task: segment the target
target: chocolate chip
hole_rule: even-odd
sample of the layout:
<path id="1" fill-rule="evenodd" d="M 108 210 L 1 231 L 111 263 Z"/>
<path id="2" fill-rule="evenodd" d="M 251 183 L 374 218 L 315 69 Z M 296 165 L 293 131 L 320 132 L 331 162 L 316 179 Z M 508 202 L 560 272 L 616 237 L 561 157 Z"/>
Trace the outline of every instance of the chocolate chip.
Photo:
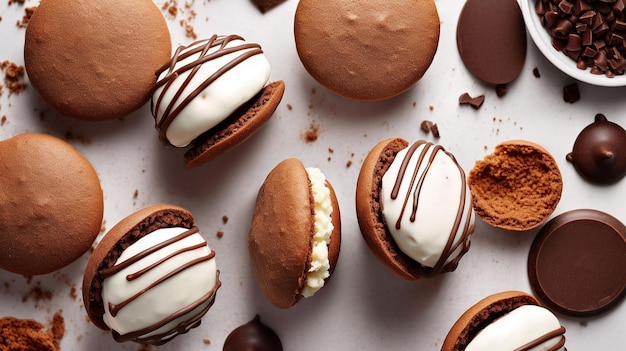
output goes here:
<path id="1" fill-rule="evenodd" d="M 563 87 L 563 98 L 565 102 L 572 103 L 576 102 L 580 100 L 580 94 L 579 89 L 577 83 L 573 83 Z"/>
<path id="2" fill-rule="evenodd" d="M 481 107 L 484 101 L 485 97 L 484 95 L 480 95 L 476 97 L 472 97 L 467 93 L 463 93 L 459 98 L 459 104 L 464 105 L 469 105 L 475 109 L 477 109 Z"/>
<path id="3" fill-rule="evenodd" d="M 535 67 L 533 70 L 533 74 L 536 78 L 540 78 L 541 75 L 540 74 L 539 69 Z"/>
<path id="4" fill-rule="evenodd" d="M 496 94 L 498 97 L 502 97 L 507 93 L 508 89 L 508 88 L 506 84 L 500 84 L 495 87 Z M 484 98 L 483 99 L 484 101 Z M 481 103 L 482 105 L 482 102 Z"/>

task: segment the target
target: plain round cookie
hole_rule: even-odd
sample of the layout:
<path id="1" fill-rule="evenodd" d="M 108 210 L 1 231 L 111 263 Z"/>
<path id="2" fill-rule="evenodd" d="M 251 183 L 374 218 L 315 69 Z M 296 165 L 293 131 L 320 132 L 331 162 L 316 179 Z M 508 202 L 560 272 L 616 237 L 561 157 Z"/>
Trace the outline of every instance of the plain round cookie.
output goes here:
<path id="1" fill-rule="evenodd" d="M 59 269 L 73 262 L 88 250 L 100 231 L 103 218 L 103 192 L 96 172 L 88 160 L 69 144 L 55 137 L 43 134 L 25 133 L 0 142 L 0 225 L 0 268 L 26 276 L 45 274 Z"/>
<path id="2" fill-rule="evenodd" d="M 298 55 L 308 73 L 322 85 L 337 94 L 350 99 L 368 101 L 383 100 L 400 94 L 412 87 L 424 74 L 431 63 L 438 47 L 440 28 L 439 17 L 434 0 L 378 0 L 372 1 L 338 0 L 323 1 L 313 0 L 301 0 L 297 6 L 294 25 L 295 42 Z"/>
<path id="3" fill-rule="evenodd" d="M 26 72 L 31 83 L 42 99 L 61 114 L 83 120 L 98 121 L 120 118 L 139 108 L 148 101 L 150 92 L 156 79 L 156 71 L 169 60 L 172 46 L 169 30 L 160 9 L 150 0 L 127 1 L 123 0 L 43 0 L 33 14 L 26 31 L 24 54 Z"/>

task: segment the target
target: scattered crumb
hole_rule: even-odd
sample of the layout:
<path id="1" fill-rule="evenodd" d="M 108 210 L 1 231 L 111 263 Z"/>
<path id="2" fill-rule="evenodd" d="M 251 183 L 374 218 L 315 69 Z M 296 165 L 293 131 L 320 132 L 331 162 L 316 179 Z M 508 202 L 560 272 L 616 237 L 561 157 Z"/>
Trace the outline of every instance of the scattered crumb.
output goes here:
<path id="1" fill-rule="evenodd" d="M 583 320 L 584 321 L 580 321 L 579 323 L 581 327 L 586 327 L 588 326 L 588 322 Z"/>
<path id="2" fill-rule="evenodd" d="M 24 67 L 16 64 L 7 60 L 0 63 L 0 70 L 4 71 L 4 87 L 8 88 L 10 97 L 13 94 L 18 94 L 24 90 L 25 90 L 27 86 L 23 79 L 24 77 Z M 2 91 L 0 89 L 0 96 Z"/>
<path id="3" fill-rule="evenodd" d="M 101 225 L 100 232 L 101 233 L 102 233 L 106 231 L 106 222 L 104 219 Z"/>
<path id="4" fill-rule="evenodd" d="M 435 138 L 439 138 L 440 137 L 439 130 L 437 124 L 432 122 L 428 120 L 423 120 L 420 125 L 421 130 L 425 132 L 426 133 L 432 133 L 432 134 Z"/>
<path id="5" fill-rule="evenodd" d="M 12 5 L 13 3 L 24 4 L 25 2 L 25 0 L 8 0 L 8 5 Z"/>
<path id="6" fill-rule="evenodd" d="M 291 111 L 293 108 L 294 107 L 290 104 L 286 104 L 287 109 Z"/>
<path id="7" fill-rule="evenodd" d="M 37 282 L 30 290 L 27 294 L 22 297 L 22 302 L 25 303 L 31 299 L 35 301 L 35 306 L 37 307 L 39 306 L 39 302 L 44 301 L 49 301 L 52 299 L 53 295 L 52 291 L 46 290 L 41 287 L 41 283 Z"/>
<path id="8" fill-rule="evenodd" d="M 311 94 L 314 94 L 312 95 L 316 94 L 316 89 L 313 87 L 311 90 Z"/>
<path id="9" fill-rule="evenodd" d="M 309 126 L 308 130 L 304 133 L 303 138 L 304 136 L 304 141 L 307 143 L 313 142 L 317 140 L 319 135 L 319 125 L 315 124 L 316 123 L 311 123 Z"/>
<path id="10" fill-rule="evenodd" d="M 416 101 L 413 101 L 412 106 L 415 107 L 416 107 Z"/>
<path id="11" fill-rule="evenodd" d="M 467 93 L 463 93 L 459 98 L 459 104 L 462 105 L 470 105 L 472 108 L 477 109 L 481 107 L 484 102 L 485 96 L 486 95 L 480 95 L 476 97 L 472 97 Z"/>
<path id="12" fill-rule="evenodd" d="M 432 111 L 434 110 L 434 106 L 433 105 L 429 105 L 429 110 Z"/>
<path id="13" fill-rule="evenodd" d="M 71 130 L 67 130 L 65 133 L 65 139 L 68 141 L 72 141 L 81 143 L 86 145 L 91 143 L 90 139 L 79 135 L 75 135 Z"/>
<path id="14" fill-rule="evenodd" d="M 346 163 L 346 168 L 347 168 L 351 167 L 352 163 L 351 159 L 350 161 L 349 159 Z"/>
<path id="15" fill-rule="evenodd" d="M 207 344 L 211 344 L 211 340 L 208 338 L 204 338 L 203 341 L 203 343 L 209 345 Z"/>
<path id="16" fill-rule="evenodd" d="M 541 77 L 539 69 L 536 67 L 535 67 L 532 72 L 533 72 L 534 77 L 539 78 Z"/>
<path id="17" fill-rule="evenodd" d="M 139 194 L 138 189 L 135 189 L 134 193 L 133 194 L 133 199 L 137 199 Z"/>
<path id="18" fill-rule="evenodd" d="M 330 148 L 328 148 L 328 152 L 332 154 L 333 152 L 334 154 L 334 149 Z"/>
<path id="19" fill-rule="evenodd" d="M 143 345 L 142 344 L 138 350 L 139 351 L 150 351 L 151 349 L 150 345 L 144 344 Z"/>
<path id="20" fill-rule="evenodd" d="M 331 156 L 328 156 L 327 159 L 328 163 L 329 162 L 332 160 Z"/>
<path id="21" fill-rule="evenodd" d="M 35 6 L 31 7 L 26 7 L 25 9 L 25 13 L 21 20 L 18 20 L 16 25 L 21 28 L 27 27 L 28 23 L 29 23 L 31 18 L 37 7 L 38 6 Z"/>
<path id="22" fill-rule="evenodd" d="M 2 126 L 7 122 L 7 118 L 6 115 L 3 115 L 0 119 L 0 126 Z"/>
<path id="23" fill-rule="evenodd" d="M 222 238 L 224 236 L 224 232 L 222 231 L 217 231 L 216 235 L 218 239 L 219 238 Z"/>
<path id="24" fill-rule="evenodd" d="M 62 315 L 62 311 L 57 311 L 54 315 L 51 322 L 51 327 L 48 331 L 52 338 L 55 346 L 60 351 L 60 342 L 63 337 L 65 333 L 65 327 L 64 318 Z"/>
<path id="25" fill-rule="evenodd" d="M 577 83 L 573 83 L 563 87 L 563 98 L 565 102 L 572 103 L 576 102 L 580 100 L 580 93 L 579 88 Z"/>
<path id="26" fill-rule="evenodd" d="M 222 220 L 223 224 L 227 224 L 227 223 L 229 219 L 230 218 L 226 215 L 225 214 L 222 218 Z"/>
<path id="27" fill-rule="evenodd" d="M 72 285 L 70 289 L 70 291 L 69 295 L 72 300 L 76 300 L 78 296 L 77 293 L 77 287 L 74 285 Z"/>
<path id="28" fill-rule="evenodd" d="M 498 84 L 500 85 L 496 85 L 495 89 L 497 97 L 502 97 L 507 94 L 508 88 L 506 84 Z"/>

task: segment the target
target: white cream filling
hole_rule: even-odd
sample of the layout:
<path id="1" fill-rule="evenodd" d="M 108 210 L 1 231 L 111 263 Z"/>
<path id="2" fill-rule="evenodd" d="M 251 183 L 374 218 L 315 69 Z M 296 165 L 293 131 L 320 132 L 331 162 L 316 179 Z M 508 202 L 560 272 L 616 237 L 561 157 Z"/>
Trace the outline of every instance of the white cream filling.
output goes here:
<path id="1" fill-rule="evenodd" d="M 124 307 L 113 317 L 109 309 L 109 303 L 118 304 L 134 296 L 162 277 L 179 267 L 196 259 L 208 256 L 211 251 L 207 245 L 177 255 L 160 264 L 137 279 L 130 281 L 126 280 L 127 275 L 138 271 L 181 249 L 206 242 L 198 232 L 155 252 L 136 262 L 110 277 L 103 279 L 102 296 L 105 308 L 104 321 L 110 328 L 122 335 L 143 329 L 159 322 L 181 309 L 194 303 L 214 288 L 217 281 L 217 270 L 214 258 L 191 266 L 147 291 Z M 176 227 L 159 229 L 143 237 L 126 249 L 117 260 L 116 265 L 123 262 L 141 252 L 185 232 L 188 229 Z M 188 313 L 170 322 L 146 336 L 163 333 L 174 328 L 178 324 L 191 318 L 210 303 L 210 300 Z"/>
<path id="2" fill-rule="evenodd" d="M 471 211 L 469 218 L 470 226 L 474 224 L 474 216 L 471 206 L 471 194 L 469 188 L 462 179 L 459 166 L 442 149 L 438 152 L 427 171 L 426 167 L 434 149 L 432 145 L 418 168 L 417 175 L 413 181 L 414 170 L 418 167 L 418 158 L 426 144 L 419 146 L 410 159 L 406 172 L 402 180 L 398 197 L 392 200 L 391 194 L 402 163 L 407 156 L 408 147 L 398 152 L 390 167 L 384 175 L 382 180 L 381 199 L 383 207 L 383 214 L 388 229 L 401 251 L 422 265 L 428 267 L 434 267 L 441 257 L 454 227 L 455 221 L 459 207 L 463 208 L 463 217 L 454 237 L 453 245 L 457 243 L 462 239 L 468 218 L 467 213 Z M 418 193 L 416 219 L 411 221 L 414 197 L 421 176 L 425 177 Z M 446 263 L 451 261 L 460 254 L 463 245 L 460 246 L 451 254 Z M 465 203 L 461 204 L 461 193 L 465 191 Z M 400 229 L 396 228 L 396 223 L 401 216 Z M 404 204 L 406 194 L 410 194 L 408 202 Z"/>
<path id="3" fill-rule="evenodd" d="M 542 307 L 534 305 L 525 305 L 515 309 L 492 323 L 479 332 L 465 349 L 465 351 L 491 351 L 514 350 L 561 327 L 557 317 L 550 311 Z M 528 350 L 530 351 L 545 351 L 549 350 L 559 343 L 562 336 L 560 335 Z M 557 349 L 564 350 L 564 347 Z"/>
<path id="4" fill-rule="evenodd" d="M 315 222 L 314 226 L 315 230 L 313 247 L 311 261 L 311 265 L 307 273 L 306 284 L 302 292 L 303 297 L 310 297 L 324 286 L 325 279 L 330 276 L 330 264 L 328 256 L 328 248 L 330 241 L 331 235 L 334 229 L 331 216 L 333 211 L 330 190 L 326 185 L 326 179 L 322 172 L 317 168 L 306 168 L 307 173 L 312 185 L 312 191 L 315 203 L 314 212 Z"/>
<path id="5" fill-rule="evenodd" d="M 264 54 L 260 53 L 245 60 L 225 73 L 206 88 L 182 110 L 166 131 L 167 138 L 172 145 L 179 147 L 186 146 L 197 137 L 215 126 L 228 117 L 239 107 L 256 95 L 268 82 L 270 73 L 270 65 Z M 194 77 L 174 104 L 173 110 L 189 95 L 219 69 L 241 55 L 253 49 L 244 49 L 203 63 Z M 191 72 L 187 71 L 178 76 L 163 95 L 158 111 L 154 111 L 156 123 L 160 121 L 167 107 L 175 97 L 175 95 Z M 175 70 L 198 59 L 200 52 L 176 63 Z M 241 40 L 232 40 L 227 44 L 226 48 L 239 46 L 248 43 Z M 152 99 L 153 109 L 164 87 L 160 87 L 155 92 Z M 183 51 L 184 53 L 206 43 L 201 41 L 196 45 Z M 161 80 L 169 70 L 165 70 L 157 79 Z M 212 47 L 208 53 L 217 51 L 219 47 Z"/>

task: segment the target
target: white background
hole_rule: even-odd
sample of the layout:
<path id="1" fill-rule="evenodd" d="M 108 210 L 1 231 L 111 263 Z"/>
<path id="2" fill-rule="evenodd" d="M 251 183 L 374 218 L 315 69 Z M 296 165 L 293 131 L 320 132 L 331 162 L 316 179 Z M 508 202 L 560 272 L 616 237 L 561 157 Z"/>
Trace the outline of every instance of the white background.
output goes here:
<path id="1" fill-rule="evenodd" d="M 237 34 L 261 44 L 272 66 L 271 80 L 285 80 L 286 93 L 272 120 L 245 144 L 201 168 L 187 169 L 182 160 L 182 151 L 160 145 L 147 106 L 122 120 L 98 123 L 81 122 L 57 115 L 40 101 L 32 87 L 18 95 L 0 97 L 0 116 L 6 115 L 7 121 L 0 129 L 2 140 L 22 132 L 43 132 L 65 138 L 89 158 L 100 176 L 105 196 L 105 225 L 107 229 L 134 210 L 156 203 L 171 203 L 189 208 L 217 256 L 222 282 L 214 307 L 207 313 L 200 327 L 166 345 L 162 350 L 220 350 L 229 331 L 258 315 L 279 334 L 286 350 L 439 350 L 449 328 L 465 309 L 488 294 L 511 289 L 531 292 L 526 273 L 527 252 L 537 230 L 519 234 L 492 229 L 478 219 L 470 250 L 454 273 L 416 282 L 404 282 L 389 273 L 375 260 L 360 235 L 354 209 L 355 184 L 361 162 L 371 147 L 384 138 L 399 136 L 411 141 L 423 138 L 440 143 L 454 154 L 466 172 L 498 143 L 510 139 L 525 139 L 539 143 L 555 155 L 564 179 L 562 199 L 554 214 L 585 207 L 602 210 L 626 221 L 624 202 L 626 181 L 604 188 L 584 182 L 565 159 L 578 133 L 593 120 L 595 113 L 604 113 L 609 120 L 626 126 L 625 88 L 601 88 L 580 84 L 581 100 L 573 104 L 563 102 L 562 87 L 574 81 L 550 66 L 530 41 L 523 72 L 500 99 L 492 88 L 476 80 L 463 66 L 456 49 L 456 23 L 464 1 L 456 0 L 436 1 L 441 19 L 441 39 L 433 64 L 420 82 L 410 91 L 394 99 L 376 103 L 357 103 L 336 96 L 318 85 L 303 68 L 294 49 L 293 18 L 297 0 L 291 0 L 263 15 L 247 0 L 197 0 L 192 4 L 197 16 L 190 22 L 200 37 L 221 34 Z M 257 190 L 267 174 L 280 160 L 297 156 L 307 165 L 321 168 L 338 193 L 341 208 L 343 239 L 340 259 L 331 282 L 316 295 L 287 310 L 279 310 L 265 300 L 253 280 L 247 252 L 247 236 Z M 87 254 L 63 270 L 27 281 L 24 277 L 0 271 L 0 314 L 36 319 L 46 323 L 56 311 L 63 310 L 67 331 L 61 345 L 64 350 L 138 350 L 139 344 L 117 344 L 111 337 L 88 322 L 79 294 Z M 575 319 L 559 316 L 566 329 L 568 350 L 624 350 L 626 309 L 622 302 L 614 310 L 592 319 Z M 36 0 L 8 6 L 6 0 L 0 2 L 0 59 L 21 63 L 25 29 L 16 26 L 26 7 L 37 5 Z M 177 18 L 166 15 L 175 44 L 190 42 L 179 22 L 192 14 L 181 1 Z M 463 92 L 487 97 L 479 111 L 457 103 Z M 418 124 L 425 119 L 438 123 L 442 137 L 436 140 L 421 131 Z M 35 286 L 54 293 L 50 300 L 24 299 Z M 318 140 L 307 144 L 303 136 L 312 124 L 320 128 Z M 536 79 L 531 72 L 536 66 L 542 75 Z M 79 298 L 70 298 L 71 287 L 75 287 Z M 225 233 L 221 239 L 215 235 L 219 230 Z"/>

